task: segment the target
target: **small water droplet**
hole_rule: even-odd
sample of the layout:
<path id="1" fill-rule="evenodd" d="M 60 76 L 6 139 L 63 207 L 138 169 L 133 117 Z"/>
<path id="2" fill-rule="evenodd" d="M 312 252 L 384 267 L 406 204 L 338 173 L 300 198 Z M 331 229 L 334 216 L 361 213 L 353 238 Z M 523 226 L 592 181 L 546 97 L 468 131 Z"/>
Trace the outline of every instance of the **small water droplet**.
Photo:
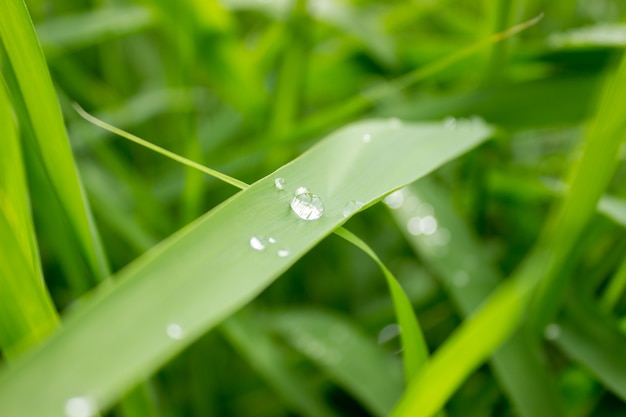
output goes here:
<path id="1" fill-rule="evenodd" d="M 363 202 L 356 200 L 354 200 L 347 203 L 343 210 L 343 217 L 347 217 L 349 216 L 356 211 L 360 209 L 364 206 Z"/>
<path id="2" fill-rule="evenodd" d="M 321 198 L 315 194 L 310 193 L 305 187 L 299 187 L 307 191 L 299 193 L 296 193 L 296 195 L 292 200 L 290 206 L 295 214 L 302 219 L 307 220 L 316 220 L 322 217 L 324 211 L 323 202 Z"/>
<path id="3" fill-rule="evenodd" d="M 444 119 L 444 127 L 451 130 L 456 128 L 457 126 L 457 119 L 453 117 L 448 117 Z"/>
<path id="4" fill-rule="evenodd" d="M 421 230 L 423 234 L 428 236 L 432 235 L 437 231 L 438 223 L 435 217 L 429 215 L 422 218 L 421 217 L 420 226 Z"/>
<path id="5" fill-rule="evenodd" d="M 546 339 L 549 340 L 555 340 L 560 337 L 561 333 L 561 329 L 559 325 L 554 323 L 547 325 L 544 332 L 544 334 Z"/>
<path id="6" fill-rule="evenodd" d="M 91 417 L 97 412 L 97 408 L 94 400 L 88 397 L 72 397 L 66 401 L 65 406 L 65 412 L 68 417 Z"/>
<path id="7" fill-rule="evenodd" d="M 183 338 L 184 334 L 184 332 L 181 326 L 177 323 L 169 323 L 166 327 L 166 334 L 172 339 L 179 340 Z"/>
<path id="8" fill-rule="evenodd" d="M 275 178 L 274 181 L 275 188 L 278 190 L 283 190 L 285 189 L 286 181 L 284 178 L 280 177 L 279 178 Z"/>
<path id="9" fill-rule="evenodd" d="M 379 345 L 384 344 L 397 337 L 401 334 L 401 327 L 397 324 L 393 323 L 386 326 L 382 328 L 378 335 L 377 341 Z"/>
<path id="10" fill-rule="evenodd" d="M 266 246 L 264 242 L 261 238 L 254 236 L 252 237 L 251 237 L 249 242 L 251 247 L 255 250 L 260 251 L 264 250 Z"/>
<path id="11" fill-rule="evenodd" d="M 458 287 L 464 287 L 469 283 L 469 279 L 470 279 L 469 275 L 466 271 L 462 270 L 458 270 L 454 275 L 452 279 L 453 284 Z"/>
<path id="12" fill-rule="evenodd" d="M 272 237 L 269 237 L 268 240 L 268 242 L 272 244 L 276 243 L 276 239 Z"/>
<path id="13" fill-rule="evenodd" d="M 383 199 L 383 201 L 389 208 L 393 209 L 397 209 L 401 207 L 403 205 L 404 201 L 404 191 L 405 190 L 401 189 L 390 194 Z"/>
<path id="14" fill-rule="evenodd" d="M 362 138 L 363 142 L 368 143 L 370 142 L 372 138 L 370 133 L 365 133 Z"/>
<path id="15" fill-rule="evenodd" d="M 396 129 L 402 126 L 402 122 L 400 119 L 396 118 L 390 118 L 389 121 L 389 126 L 390 124 L 391 128 Z"/>
<path id="16" fill-rule="evenodd" d="M 290 253 L 290 251 L 285 249 L 279 249 L 277 253 L 279 257 L 287 257 Z"/>

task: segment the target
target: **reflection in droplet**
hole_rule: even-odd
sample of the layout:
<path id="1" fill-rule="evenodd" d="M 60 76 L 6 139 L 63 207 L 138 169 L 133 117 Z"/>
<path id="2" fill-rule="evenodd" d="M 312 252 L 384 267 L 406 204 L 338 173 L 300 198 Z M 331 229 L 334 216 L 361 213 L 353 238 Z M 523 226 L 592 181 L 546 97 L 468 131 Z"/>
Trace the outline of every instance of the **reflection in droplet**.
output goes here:
<path id="1" fill-rule="evenodd" d="M 183 338 L 184 334 L 183 328 L 177 323 L 169 323 L 166 327 L 166 334 L 172 339 L 179 340 Z"/>
<path id="2" fill-rule="evenodd" d="M 451 130 L 456 128 L 457 124 L 457 119 L 453 117 L 448 117 L 444 119 L 444 127 Z"/>
<path id="3" fill-rule="evenodd" d="M 284 178 L 280 177 L 279 178 L 275 178 L 274 181 L 275 188 L 279 190 L 284 190 L 286 184 L 286 180 Z"/>
<path id="4" fill-rule="evenodd" d="M 67 417 L 90 417 L 97 413 L 97 408 L 94 400 L 88 397 L 72 397 L 66 401 L 64 410 Z"/>
<path id="5" fill-rule="evenodd" d="M 292 200 L 290 206 L 295 214 L 302 219 L 307 220 L 316 220 L 322 217 L 324 211 L 323 202 L 321 198 L 315 194 L 311 193 L 307 191 L 296 195 Z"/>
<path id="6" fill-rule="evenodd" d="M 284 249 L 279 249 L 277 253 L 279 257 L 286 257 L 291 253 L 288 250 Z"/>
<path id="7" fill-rule="evenodd" d="M 295 193 L 294 193 L 296 196 L 302 194 L 311 192 L 305 187 L 298 187 L 295 191 Z"/>
<path id="8" fill-rule="evenodd" d="M 342 213 L 344 218 L 349 216 L 356 211 L 360 209 L 364 206 L 364 202 L 358 201 L 353 200 L 353 201 L 348 202 L 344 208 Z"/>
<path id="9" fill-rule="evenodd" d="M 397 209 L 401 207 L 402 207 L 404 200 L 404 191 L 405 190 L 401 189 L 390 194 L 383 199 L 383 201 L 389 208 L 393 209 Z"/>
<path id="10" fill-rule="evenodd" d="M 368 143 L 372 140 L 371 134 L 367 133 L 365 134 L 364 134 L 362 138 L 363 142 Z"/>
<path id="11" fill-rule="evenodd" d="M 458 270 L 454 275 L 452 279 L 453 284 L 458 287 L 462 287 L 466 286 L 469 282 L 470 277 L 468 273 L 464 270 Z"/>
<path id="12" fill-rule="evenodd" d="M 545 338 L 549 340 L 556 340 L 561 334 L 561 329 L 559 325 L 554 323 L 547 325 L 544 332 L 544 334 Z"/>
<path id="13" fill-rule="evenodd" d="M 383 344 L 397 337 L 401 334 L 401 327 L 397 324 L 393 323 L 386 326 L 379 332 L 377 340 L 379 344 Z"/>
<path id="14" fill-rule="evenodd" d="M 251 236 L 249 243 L 251 247 L 255 250 L 260 251 L 264 250 L 266 246 L 262 239 L 258 237 L 254 236 L 252 238 Z"/>

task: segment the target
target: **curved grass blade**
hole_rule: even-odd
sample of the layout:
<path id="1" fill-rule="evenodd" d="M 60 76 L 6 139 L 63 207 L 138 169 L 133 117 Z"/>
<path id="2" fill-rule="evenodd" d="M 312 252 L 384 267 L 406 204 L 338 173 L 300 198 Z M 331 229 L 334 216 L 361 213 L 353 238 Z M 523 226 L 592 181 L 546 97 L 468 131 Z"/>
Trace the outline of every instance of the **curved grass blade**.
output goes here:
<path id="1" fill-rule="evenodd" d="M 383 417 L 389 412 L 400 395 L 402 390 L 401 370 L 398 361 L 364 334 L 348 320 L 338 315 L 316 309 L 291 309 L 282 313 L 276 313 L 273 318 L 275 328 L 283 334 L 291 345 L 318 365 L 335 381 L 354 396 L 375 416 Z"/>
<path id="2" fill-rule="evenodd" d="M 441 283 L 463 316 L 468 317 L 478 308 L 502 280 L 497 271 L 483 251 L 462 218 L 454 211 L 452 202 L 444 190 L 428 178 L 425 178 L 399 191 L 387 200 L 394 218 L 408 241 L 425 264 L 441 278 Z M 523 332 L 517 332 L 510 340 L 502 345 L 492 356 L 491 363 L 496 376 L 520 417 L 552 417 L 565 414 L 558 400 L 556 389 L 537 351 L 539 346 L 533 345 Z M 436 229 L 422 233 L 415 219 L 422 219 L 430 216 L 436 223 Z M 472 343 L 479 344 L 482 340 L 478 338 Z"/>
<path id="3" fill-rule="evenodd" d="M 379 267 L 385 276 L 393 301 L 396 317 L 401 330 L 400 336 L 402 345 L 404 364 L 405 381 L 407 385 L 419 369 L 428 359 L 428 349 L 421 329 L 414 312 L 410 301 L 398 281 L 376 254 L 367 244 L 351 232 L 344 228 L 339 228 L 334 233 L 356 246 L 368 255 Z"/>
<path id="4" fill-rule="evenodd" d="M 23 1 L 0 0 L 0 35 L 18 84 L 27 114 L 20 122 L 31 124 L 34 135 L 25 135 L 26 139 L 32 140 L 31 148 L 36 149 L 38 158 L 65 214 L 75 232 L 81 248 L 95 276 L 101 280 L 109 275 L 109 267 L 83 191 L 73 158 L 56 95 L 48 70 L 31 21 Z"/>
<path id="5" fill-rule="evenodd" d="M 8 97 L 2 77 L 0 77 L 0 135 L 3 145 L 0 155 L 0 348 L 5 358 L 13 360 L 29 348 L 43 340 L 55 329 L 59 321 L 55 308 L 45 285 L 41 268 L 28 197 L 28 187 L 25 175 L 19 136 Z"/>
<path id="6" fill-rule="evenodd" d="M 0 402 L 7 417 L 29 415 L 62 416 L 66 402 L 75 397 L 96 409 L 105 408 L 131 386 L 155 370 L 191 342 L 252 299 L 313 246 L 347 220 L 342 211 L 349 202 L 362 201 L 366 207 L 381 199 L 384 195 L 421 177 L 447 161 L 468 151 L 490 136 L 491 128 L 479 121 L 459 123 L 454 130 L 447 129 L 443 123 L 402 124 L 397 121 L 363 121 L 334 133 L 297 159 L 250 186 L 160 244 L 123 270 L 116 279 L 99 289 L 80 307 L 68 315 L 64 328 L 47 340 L 40 349 L 17 364 L 0 372 Z M 303 186 L 321 197 L 324 208 L 323 216 L 315 221 L 306 221 L 296 215 L 290 207 L 296 189 Z M 274 237 L 277 242 L 259 251 L 250 246 L 251 237 Z M 287 181 L 283 189 L 276 189 L 274 180 L 280 177 Z M 33 391 L 39 392 L 38 401 L 31 401 Z"/>
<path id="7" fill-rule="evenodd" d="M 541 334 L 546 319 L 550 317 L 558 306 L 557 300 L 562 294 L 565 282 L 559 277 L 559 273 L 574 245 L 595 209 L 597 203 L 608 183 L 617 161 L 617 149 L 622 141 L 625 122 L 617 109 L 626 92 L 626 58 L 622 58 L 617 74 L 606 85 L 594 125 L 587 135 L 581 161 L 574 167 L 570 191 L 559 209 L 554 211 L 542 233 L 541 238 L 531 253 L 508 280 L 499 286 L 485 303 L 470 319 L 466 320 L 423 368 L 407 389 L 391 417 L 409 416 L 430 416 L 440 409 L 448 398 L 469 374 L 474 370 L 502 343 L 510 337 L 521 321 L 530 297 L 543 279 L 535 305 L 537 309 L 528 308 L 533 315 L 534 335 Z M 480 346 L 472 343 L 477 339 L 483 340 Z M 591 179 L 589 172 L 598 173 Z M 451 369 L 450 362 L 457 365 Z"/>

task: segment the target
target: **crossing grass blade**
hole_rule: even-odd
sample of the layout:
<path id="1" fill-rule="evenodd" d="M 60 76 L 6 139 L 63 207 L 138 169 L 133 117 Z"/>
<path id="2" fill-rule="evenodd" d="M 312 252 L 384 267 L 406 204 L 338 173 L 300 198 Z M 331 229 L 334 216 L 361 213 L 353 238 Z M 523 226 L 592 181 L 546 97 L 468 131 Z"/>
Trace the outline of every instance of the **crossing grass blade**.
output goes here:
<path id="1" fill-rule="evenodd" d="M 429 353 L 423 334 L 412 307 L 410 300 L 397 280 L 391 272 L 368 245 L 351 232 L 344 228 L 340 228 L 334 232 L 339 236 L 356 246 L 369 256 L 379 267 L 385 276 L 390 293 L 393 300 L 394 308 L 398 324 L 402 330 L 400 335 L 402 346 L 404 365 L 405 381 L 407 385 L 423 364 L 427 361 Z"/>
<path id="2" fill-rule="evenodd" d="M 250 186 L 157 246 L 119 273 L 116 279 L 99 289 L 84 301 L 83 306 L 68 314 L 64 327 L 45 342 L 37 352 L 24 358 L 21 362 L 0 372 L 0 401 L 5 415 L 62 415 L 66 401 L 74 397 L 84 397 L 97 408 L 105 408 L 135 383 L 154 371 L 195 339 L 248 302 L 318 242 L 346 221 L 343 211 L 347 203 L 360 200 L 366 208 L 381 199 L 384 195 L 421 177 L 447 161 L 472 149 L 490 136 L 491 128 L 478 120 L 461 122 L 451 131 L 442 123 L 404 123 L 371 120 L 354 124 L 334 133 L 297 159 Z M 295 215 L 290 208 L 295 189 L 303 186 L 320 196 L 324 204 L 324 215 L 317 221 L 306 221 Z M 278 243 L 264 251 L 252 250 L 249 239 L 254 236 L 274 237 Z M 286 188 L 280 191 L 273 185 L 277 176 L 286 179 Z M 37 402 L 30 401 L 33 389 L 41 394 Z M 277 256 L 278 249 L 289 250 L 286 257 Z M 362 140 L 368 134 L 370 141 Z"/>
<path id="3" fill-rule="evenodd" d="M 381 417 L 387 415 L 400 395 L 402 388 L 401 370 L 398 361 L 379 346 L 348 319 L 319 309 L 291 309 L 282 313 L 275 313 L 274 318 L 275 328 L 280 331 L 291 345 L 318 365 L 338 384 L 360 401 L 373 415 Z"/>
<path id="4" fill-rule="evenodd" d="M 36 151 L 36 156 L 43 169 L 52 189 L 65 213 L 65 217 L 73 229 L 80 248 L 86 258 L 95 277 L 101 280 L 109 275 L 108 264 L 80 182 L 65 129 L 60 109 L 47 66 L 24 2 L 8 0 L 1 0 L 0 5 L 0 35 L 11 67 L 16 79 L 18 91 L 12 92 L 23 100 L 26 115 L 20 113 L 20 124 L 29 124 L 32 128 L 33 135 L 24 135 L 31 142 L 30 147 Z"/>
<path id="5" fill-rule="evenodd" d="M 32 220 L 28 196 L 28 187 L 23 164 L 21 146 L 18 131 L 3 79 L 0 76 L 0 136 L 4 147 L 0 155 L 0 348 L 5 358 L 12 360 L 41 341 L 55 329 L 59 322 L 57 314 L 44 282 Z"/>
<path id="6" fill-rule="evenodd" d="M 547 224 L 538 243 L 510 278 L 498 287 L 480 309 L 461 325 L 457 331 L 436 351 L 431 360 L 414 379 L 391 415 L 397 417 L 409 415 L 416 416 L 430 416 L 439 410 L 465 378 L 474 370 L 517 329 L 527 309 L 531 313 L 530 324 L 534 337 L 539 337 L 546 323 L 558 308 L 560 300 L 566 287 L 567 274 L 559 274 L 576 242 L 592 214 L 610 179 L 617 162 L 618 148 L 623 140 L 624 120 L 621 116 L 618 103 L 626 96 L 626 59 L 622 58 L 616 73 L 606 84 L 598 112 L 591 129 L 587 134 L 584 148 L 580 161 L 574 166 L 570 189 L 562 205 L 554 211 Z M 534 305 L 526 306 L 533 296 Z M 589 177 L 589 172 L 595 172 L 593 179 Z M 480 344 L 474 344 L 474 340 L 481 340 Z M 532 294 L 536 289 L 539 295 Z"/>
<path id="7" fill-rule="evenodd" d="M 419 206 L 405 204 L 399 206 L 392 205 L 391 213 L 408 241 L 420 258 L 440 279 L 441 283 L 463 317 L 470 317 L 501 282 L 502 278 L 473 235 L 465 220 L 455 212 L 452 202 L 443 187 L 428 178 L 425 178 L 400 191 L 402 200 L 407 202 L 414 201 L 432 207 L 433 215 L 437 222 L 437 229 L 433 235 L 413 235 L 406 227 L 413 217 L 419 216 Z M 521 417 L 558 416 L 563 415 L 564 411 L 558 401 L 556 387 L 538 353 L 539 345 L 535 343 L 522 332 L 518 332 L 495 352 L 491 359 L 491 365 L 502 388 Z M 478 338 L 474 343 L 480 343 Z"/>

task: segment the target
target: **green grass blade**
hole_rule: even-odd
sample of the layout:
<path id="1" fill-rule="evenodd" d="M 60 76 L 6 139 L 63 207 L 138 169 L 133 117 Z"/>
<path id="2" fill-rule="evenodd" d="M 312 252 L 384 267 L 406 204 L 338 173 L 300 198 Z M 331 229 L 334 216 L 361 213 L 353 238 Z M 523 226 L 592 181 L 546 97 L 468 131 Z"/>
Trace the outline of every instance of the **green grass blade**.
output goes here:
<path id="1" fill-rule="evenodd" d="M 17 365 L 0 371 L 0 401 L 7 416 L 36 415 L 61 415 L 69 398 L 78 397 L 97 408 L 106 407 L 132 385 L 156 369 L 195 339 L 252 299 L 313 246 L 348 219 L 342 212 L 350 201 L 361 201 L 366 208 L 388 193 L 427 174 L 438 166 L 478 145 L 491 134 L 491 128 L 479 121 L 460 123 L 451 131 L 443 123 L 401 124 L 396 121 L 365 121 L 337 131 L 299 158 L 241 192 L 162 243 L 122 271 L 116 279 L 86 300 L 83 306 L 68 316 L 64 328 L 48 339 L 40 349 Z M 295 188 L 305 186 L 323 199 L 324 214 L 318 221 L 305 221 L 294 214 L 290 207 Z M 263 251 L 252 250 L 249 240 L 254 236 L 274 237 L 277 242 Z M 286 178 L 285 190 L 277 190 L 273 182 L 278 177 Z M 30 400 L 34 390 L 41 394 L 36 402 Z M 55 383 L 41 377 L 48 374 Z"/>
<path id="2" fill-rule="evenodd" d="M 127 6 L 114 8 L 105 8 L 85 13 L 60 17 L 44 21 L 35 28 L 47 58 L 71 50 L 96 44 L 128 34 L 137 32 L 146 29 L 154 23 L 154 19 L 149 10 L 135 6 Z"/>
<path id="3" fill-rule="evenodd" d="M 317 364 L 335 381 L 358 399 L 373 415 L 383 417 L 390 411 L 402 391 L 402 383 L 399 363 L 381 347 L 377 346 L 374 340 L 361 332 L 352 322 L 338 315 L 314 309 L 300 310 L 293 309 L 279 314 L 275 314 L 274 321 L 276 329 L 283 333 L 290 344 Z"/>
<path id="4" fill-rule="evenodd" d="M 5 86 L 0 76 L 0 135 L 3 145 L 0 155 L 0 315 L 0 348 L 7 359 L 12 360 L 31 347 L 40 342 L 54 330 L 58 324 L 58 316 L 44 282 L 31 215 L 27 191 L 28 187 L 23 164 L 20 140 Z"/>
<path id="5" fill-rule="evenodd" d="M 624 260 L 609 282 L 600 302 L 603 309 L 608 312 L 612 311 L 623 294 L 626 287 L 626 260 Z"/>
<path id="6" fill-rule="evenodd" d="M 443 286 L 464 317 L 470 317 L 498 286 L 502 279 L 471 232 L 464 219 L 455 212 L 452 202 L 444 189 L 431 180 L 425 178 L 395 194 L 395 201 L 389 200 L 392 214 L 408 241 L 425 264 L 440 277 Z M 563 415 L 563 411 L 557 399 L 556 389 L 541 359 L 537 353 L 538 345 L 533 346 L 530 340 L 523 333 L 518 332 L 495 352 L 491 359 L 492 367 L 502 387 L 521 417 L 557 416 Z M 432 215 L 437 223 L 437 229 L 430 235 L 421 234 L 415 235 L 414 219 Z M 480 343 L 480 339 L 475 339 L 474 344 Z"/>
<path id="7" fill-rule="evenodd" d="M 304 416 L 313 417 L 332 417 L 336 415 L 325 403 L 319 394 L 308 388 L 302 376 L 298 374 L 295 370 L 288 367 L 275 341 L 270 338 L 263 327 L 259 328 L 259 324 L 248 314 L 238 313 L 221 324 L 220 328 L 230 342 L 237 350 L 258 373 L 262 377 L 266 380 L 294 411 Z"/>
<path id="8" fill-rule="evenodd" d="M 586 137 L 585 148 L 580 161 L 575 167 L 570 190 L 562 205 L 551 217 L 538 244 L 509 280 L 502 284 L 498 288 L 475 314 L 460 327 L 439 349 L 407 389 L 402 399 L 392 414 L 393 417 L 408 416 L 430 416 L 440 409 L 448 398 L 466 377 L 474 370 L 503 342 L 509 337 L 518 326 L 532 294 L 542 278 L 544 279 L 534 310 L 530 308 L 533 318 L 535 334 L 542 334 L 545 320 L 549 318 L 556 308 L 565 284 L 560 278 L 559 273 L 588 220 L 594 212 L 596 205 L 610 178 L 617 159 L 617 149 L 622 140 L 624 120 L 619 112 L 619 100 L 625 96 L 622 90 L 626 89 L 626 59 L 623 59 L 616 76 L 608 82 L 594 125 Z M 481 340 L 482 344 L 472 346 L 472 340 Z M 450 363 L 456 363 L 452 369 Z M 597 174 L 592 177 L 589 172 Z"/>
<path id="9" fill-rule="evenodd" d="M 592 303 L 571 298 L 566 304 L 563 317 L 556 322 L 558 331 L 554 336 L 554 343 L 568 356 L 593 372 L 598 379 L 610 390 L 626 402 L 626 357 L 623 352 L 626 345 L 626 337 L 619 327 L 618 323 L 599 311 Z"/>
<path id="10" fill-rule="evenodd" d="M 60 203 L 66 212 L 67 217 L 75 232 L 94 275 L 101 279 L 109 275 L 108 265 L 81 185 L 71 152 L 60 109 L 48 70 L 31 21 L 23 1 L 0 0 L 0 8 L 3 12 L 0 16 L 0 36 L 16 78 L 29 118 L 20 122 L 31 123 L 35 141 L 32 148 L 37 149 L 38 156 Z"/>
<path id="11" fill-rule="evenodd" d="M 411 303 L 403 289 L 397 280 L 391 272 L 368 245 L 351 232 L 344 228 L 340 228 L 335 231 L 336 234 L 356 246 L 368 255 L 379 267 L 385 276 L 393 301 L 396 317 L 401 330 L 400 336 L 402 345 L 404 364 L 405 381 L 407 385 L 419 369 L 428 359 L 428 349 L 422 332 L 412 307 Z"/>

